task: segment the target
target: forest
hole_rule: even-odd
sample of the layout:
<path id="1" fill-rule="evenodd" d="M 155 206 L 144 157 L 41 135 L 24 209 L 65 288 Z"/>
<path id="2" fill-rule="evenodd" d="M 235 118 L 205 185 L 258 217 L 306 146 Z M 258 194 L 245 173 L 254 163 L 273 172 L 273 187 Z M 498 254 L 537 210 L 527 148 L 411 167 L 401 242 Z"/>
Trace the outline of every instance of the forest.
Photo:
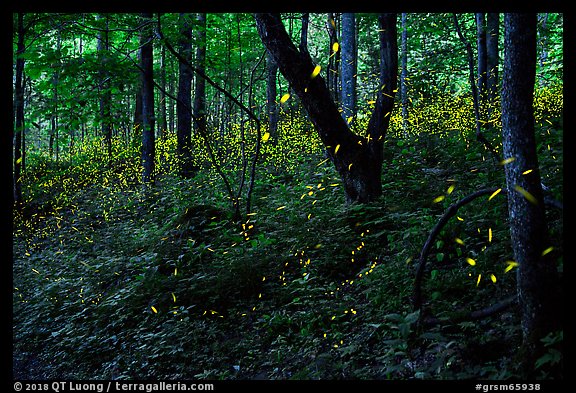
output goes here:
<path id="1" fill-rule="evenodd" d="M 9 142 L 12 249 L 12 380 L 443 380 L 555 381 L 564 380 L 563 235 L 563 13 L 50 13 L 16 12 L 12 14 L 12 125 Z"/>

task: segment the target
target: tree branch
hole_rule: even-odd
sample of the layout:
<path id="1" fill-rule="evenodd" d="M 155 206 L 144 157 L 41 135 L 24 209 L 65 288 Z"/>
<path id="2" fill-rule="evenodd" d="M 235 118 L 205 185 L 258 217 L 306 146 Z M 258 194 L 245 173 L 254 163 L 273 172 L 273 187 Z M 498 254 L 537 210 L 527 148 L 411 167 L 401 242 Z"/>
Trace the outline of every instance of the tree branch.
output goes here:
<path id="1" fill-rule="evenodd" d="M 451 324 L 463 322 L 483 319 L 499 313 L 507 309 L 516 304 L 518 300 L 518 296 L 514 294 L 492 305 L 482 309 L 469 312 L 470 311 L 458 311 L 452 314 L 452 316 L 446 319 L 442 319 L 434 317 L 427 317 L 422 321 L 422 325 L 426 327 L 451 323 Z"/>
<path id="2" fill-rule="evenodd" d="M 451 218 L 455 215 L 459 208 L 469 203 L 475 199 L 481 196 L 494 193 L 498 188 L 494 187 L 480 190 L 469 195 L 447 208 L 443 215 L 434 227 L 430 233 L 421 251 L 419 262 L 416 272 L 414 286 L 413 305 L 413 309 L 417 310 L 421 308 L 422 302 L 421 284 L 428 254 L 433 243 L 436 237 Z"/>

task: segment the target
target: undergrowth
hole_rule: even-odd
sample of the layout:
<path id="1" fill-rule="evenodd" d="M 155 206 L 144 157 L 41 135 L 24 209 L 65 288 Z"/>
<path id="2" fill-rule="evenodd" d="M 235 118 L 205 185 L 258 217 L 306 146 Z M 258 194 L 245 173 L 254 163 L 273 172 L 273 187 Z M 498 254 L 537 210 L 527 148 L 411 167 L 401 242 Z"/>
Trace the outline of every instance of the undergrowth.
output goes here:
<path id="1" fill-rule="evenodd" d="M 14 217 L 13 308 L 14 374 L 16 378 L 57 379 L 481 379 L 506 379 L 518 376 L 515 354 L 520 343 L 519 314 L 515 308 L 478 321 L 451 322 L 457 314 L 487 307 L 515 292 L 505 193 L 476 201 L 462 208 L 436 238 L 423 285 L 424 312 L 441 322 L 424 328 L 416 324 L 422 315 L 412 309 L 414 274 L 420 251 L 430 231 L 447 207 L 481 187 L 506 187 L 502 168 L 462 125 L 470 119 L 444 118 L 436 131 L 415 127 L 405 136 L 394 113 L 392 129 L 384 145 L 383 196 L 371 204 L 345 206 L 342 184 L 308 123 L 282 124 L 276 144 L 264 143 L 254 188 L 252 213 L 241 222 L 234 222 L 222 180 L 210 165 L 201 141 L 197 141 L 196 160 L 201 169 L 189 180 L 178 177 L 173 153 L 175 137 L 160 141 L 157 182 L 148 186 L 140 184 L 139 153 L 117 139 L 111 160 L 105 156 L 100 141 L 87 142 L 80 153 L 57 163 L 44 155 L 30 154 L 24 181 L 25 209 Z M 542 177 L 552 197 L 561 201 L 563 189 L 561 110 L 553 90 L 537 99 L 537 129 Z M 562 377 L 562 332 L 547 338 L 550 351 L 538 363 L 540 378 Z M 212 142 L 220 147 L 219 163 L 236 182 L 241 175 L 236 140 L 215 138 Z M 556 209 L 547 209 L 555 254 L 562 268 L 562 213 Z M 462 111 L 443 111 L 443 116 L 470 116 Z M 459 126 L 445 128 L 450 120 Z M 254 153 L 247 147 L 245 159 Z M 432 103 L 428 113 L 442 101 Z"/>

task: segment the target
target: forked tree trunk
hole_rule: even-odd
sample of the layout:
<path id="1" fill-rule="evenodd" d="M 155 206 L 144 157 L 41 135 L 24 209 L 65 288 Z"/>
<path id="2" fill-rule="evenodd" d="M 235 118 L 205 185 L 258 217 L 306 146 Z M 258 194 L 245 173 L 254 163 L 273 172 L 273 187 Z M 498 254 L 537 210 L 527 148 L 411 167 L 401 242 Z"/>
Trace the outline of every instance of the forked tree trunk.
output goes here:
<path id="1" fill-rule="evenodd" d="M 316 67 L 309 55 L 298 50 L 291 40 L 283 25 L 279 14 L 268 14 L 260 13 L 255 15 L 258 32 L 264 44 L 305 108 L 343 182 L 347 202 L 369 202 L 382 195 L 381 178 L 383 155 L 383 139 L 387 130 L 392 109 L 397 82 L 397 67 L 396 14 L 384 14 L 379 16 L 381 59 L 381 83 L 375 108 L 369 122 L 366 137 L 362 137 L 351 132 L 346 122 L 341 116 L 321 75 L 314 72 Z"/>

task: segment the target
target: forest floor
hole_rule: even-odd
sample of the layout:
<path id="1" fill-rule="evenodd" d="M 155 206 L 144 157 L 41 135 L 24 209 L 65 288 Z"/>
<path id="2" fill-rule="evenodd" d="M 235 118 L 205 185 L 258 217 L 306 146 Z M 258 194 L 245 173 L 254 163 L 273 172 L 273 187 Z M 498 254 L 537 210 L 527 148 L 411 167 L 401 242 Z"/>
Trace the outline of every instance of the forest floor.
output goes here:
<path id="1" fill-rule="evenodd" d="M 518 374 L 515 357 L 520 341 L 519 314 L 515 304 L 497 314 L 474 320 L 457 318 L 471 311 L 486 308 L 515 293 L 515 278 L 510 245 L 505 192 L 477 200 L 461 208 L 434 241 L 423 284 L 423 311 L 413 311 L 414 274 L 424 241 L 446 208 L 465 196 L 484 187 L 505 187 L 503 168 L 493 161 L 478 142 L 429 136 L 425 138 L 387 139 L 383 175 L 383 197 L 370 204 L 345 206 L 340 179 L 322 154 L 295 158 L 291 170 L 269 164 L 259 167 L 253 202 L 253 213 L 245 223 L 234 223 L 218 177 L 204 173 L 188 180 L 165 174 L 152 188 L 124 180 L 121 164 L 107 168 L 105 176 L 68 166 L 36 168 L 36 186 L 46 185 L 21 216 L 15 217 L 13 248 L 13 371 L 15 379 L 504 379 Z M 541 138 L 541 171 L 553 197 L 563 200 L 562 131 L 558 125 Z M 538 366 L 542 379 L 562 376 L 562 333 L 549 337 L 550 351 Z M 547 209 L 553 248 L 562 265 L 563 211 Z"/>

